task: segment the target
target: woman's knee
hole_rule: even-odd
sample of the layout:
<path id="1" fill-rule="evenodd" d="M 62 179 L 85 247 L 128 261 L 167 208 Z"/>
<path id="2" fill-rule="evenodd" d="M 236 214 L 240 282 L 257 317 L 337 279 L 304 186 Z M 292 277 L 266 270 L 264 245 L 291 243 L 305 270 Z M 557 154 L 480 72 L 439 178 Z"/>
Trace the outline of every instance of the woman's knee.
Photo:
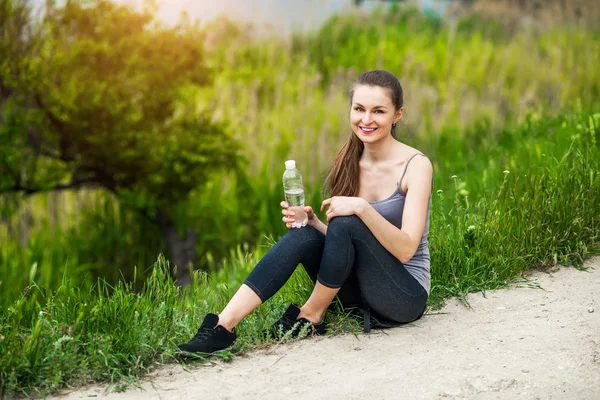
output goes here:
<path id="1" fill-rule="evenodd" d="M 282 246 L 286 248 L 291 245 L 295 249 L 303 248 L 315 246 L 318 248 L 322 248 L 325 241 L 325 236 L 316 229 L 311 226 L 307 226 L 300 228 L 295 228 L 291 229 L 280 239 L 276 245 L 278 247 Z"/>
<path id="2" fill-rule="evenodd" d="M 301 228 L 294 228 L 290 229 L 282 238 L 288 238 L 295 241 L 302 241 L 318 239 L 324 239 L 324 235 L 315 228 L 309 225 Z"/>
<path id="3" fill-rule="evenodd" d="M 334 217 L 330 222 L 328 226 L 328 233 L 333 232 L 348 232 L 350 231 L 354 232 L 361 227 L 365 226 L 363 221 L 359 217 L 355 215 L 351 215 L 349 216 L 342 216 Z"/>

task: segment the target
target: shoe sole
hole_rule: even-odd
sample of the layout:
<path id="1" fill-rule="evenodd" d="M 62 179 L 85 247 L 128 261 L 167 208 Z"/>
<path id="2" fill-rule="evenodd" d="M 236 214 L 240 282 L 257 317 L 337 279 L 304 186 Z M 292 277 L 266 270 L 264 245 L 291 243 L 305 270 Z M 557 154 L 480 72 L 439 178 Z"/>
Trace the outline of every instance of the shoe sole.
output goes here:
<path id="1" fill-rule="evenodd" d="M 209 357 L 215 353 L 200 353 L 198 352 L 196 353 L 178 350 L 174 355 L 176 359 L 205 359 Z"/>
<path id="2" fill-rule="evenodd" d="M 183 350 L 179 350 L 175 352 L 174 356 L 178 358 L 205 359 L 211 356 L 218 355 L 224 352 L 229 352 L 233 346 L 234 346 L 235 342 L 228 347 L 211 353 L 199 352 L 191 352 Z"/>
<path id="3" fill-rule="evenodd" d="M 174 354 L 176 358 L 181 359 L 196 359 L 198 360 L 203 359 L 207 359 L 213 356 L 218 356 L 220 353 L 229 352 L 229 348 L 227 349 L 219 350 L 215 352 L 211 353 L 193 352 L 182 351 L 178 351 Z"/>

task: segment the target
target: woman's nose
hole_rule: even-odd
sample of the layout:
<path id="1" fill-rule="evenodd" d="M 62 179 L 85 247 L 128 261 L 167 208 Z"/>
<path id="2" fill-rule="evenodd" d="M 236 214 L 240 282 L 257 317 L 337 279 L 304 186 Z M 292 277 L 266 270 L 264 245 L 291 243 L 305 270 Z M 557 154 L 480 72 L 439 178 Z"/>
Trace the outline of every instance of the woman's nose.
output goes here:
<path id="1" fill-rule="evenodd" d="M 363 117 L 362 119 L 363 123 L 367 125 L 371 123 L 372 121 L 371 113 L 367 112 L 365 112 Z"/>

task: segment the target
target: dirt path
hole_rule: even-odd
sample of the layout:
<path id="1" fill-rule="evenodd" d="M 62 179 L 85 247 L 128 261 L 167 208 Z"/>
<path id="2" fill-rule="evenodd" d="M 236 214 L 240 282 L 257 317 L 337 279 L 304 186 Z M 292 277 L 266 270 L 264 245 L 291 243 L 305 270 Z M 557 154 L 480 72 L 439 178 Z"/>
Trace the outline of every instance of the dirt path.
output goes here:
<path id="1" fill-rule="evenodd" d="M 177 365 L 157 371 L 142 385 L 145 391 L 133 388 L 124 393 L 112 393 L 105 396 L 103 387 L 94 387 L 70 393 L 60 399 L 108 398 L 113 399 L 279 399 L 284 398 L 329 399 L 573 399 L 600 400 L 600 257 L 586 263 L 589 272 L 581 272 L 572 268 L 564 268 L 548 273 L 532 273 L 530 279 L 544 289 L 512 288 L 488 292 L 486 299 L 480 294 L 469 295 L 470 309 L 453 300 L 443 309 L 425 317 L 412 326 L 364 334 L 309 339 L 277 346 L 236 358 L 232 363 L 220 363 L 207 367 L 199 366 L 188 372 Z"/>

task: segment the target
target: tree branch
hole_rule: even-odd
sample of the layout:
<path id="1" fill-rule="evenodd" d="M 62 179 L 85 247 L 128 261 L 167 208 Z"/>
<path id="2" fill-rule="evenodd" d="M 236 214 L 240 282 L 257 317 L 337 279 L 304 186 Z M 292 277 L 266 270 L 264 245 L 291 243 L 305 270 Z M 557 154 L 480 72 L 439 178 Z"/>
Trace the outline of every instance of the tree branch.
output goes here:
<path id="1" fill-rule="evenodd" d="M 1 193 L 21 192 L 28 196 L 37 193 L 53 191 L 61 190 L 74 189 L 79 188 L 83 186 L 94 186 L 94 184 L 105 188 L 94 178 L 86 178 L 84 179 L 76 179 L 67 184 L 60 184 L 45 188 L 36 188 L 23 186 L 19 184 L 15 184 L 14 186 L 3 189 L 0 192 Z M 106 188 L 108 191 L 115 192 L 109 188 Z"/>

